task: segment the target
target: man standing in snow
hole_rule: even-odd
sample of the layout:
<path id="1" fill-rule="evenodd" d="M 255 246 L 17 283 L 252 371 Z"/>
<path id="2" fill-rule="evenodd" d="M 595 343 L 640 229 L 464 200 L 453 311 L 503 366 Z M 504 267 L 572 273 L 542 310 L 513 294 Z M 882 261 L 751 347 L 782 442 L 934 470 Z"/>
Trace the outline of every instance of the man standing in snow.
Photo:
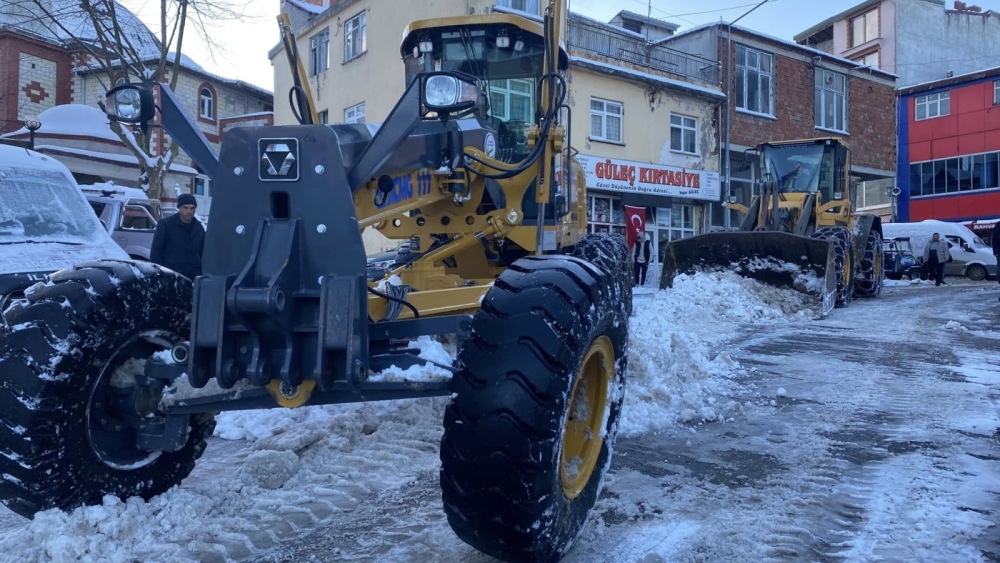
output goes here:
<path id="1" fill-rule="evenodd" d="M 651 258 L 651 241 L 648 233 L 640 233 L 634 248 L 635 286 L 641 286 L 645 285 L 647 269 Z"/>
<path id="2" fill-rule="evenodd" d="M 939 233 L 934 233 L 931 240 L 925 247 L 923 255 L 923 260 L 929 274 L 933 276 L 935 280 L 935 286 L 939 286 L 944 283 L 943 278 L 944 264 L 951 261 L 950 250 L 946 242 L 941 240 Z"/>
<path id="3" fill-rule="evenodd" d="M 192 280 L 201 274 L 201 265 L 205 234 L 205 230 L 201 223 L 194 216 L 198 202 L 193 195 L 185 193 L 179 195 L 177 199 L 178 213 L 162 220 L 157 224 L 151 248 L 150 261 L 170 269 Z"/>

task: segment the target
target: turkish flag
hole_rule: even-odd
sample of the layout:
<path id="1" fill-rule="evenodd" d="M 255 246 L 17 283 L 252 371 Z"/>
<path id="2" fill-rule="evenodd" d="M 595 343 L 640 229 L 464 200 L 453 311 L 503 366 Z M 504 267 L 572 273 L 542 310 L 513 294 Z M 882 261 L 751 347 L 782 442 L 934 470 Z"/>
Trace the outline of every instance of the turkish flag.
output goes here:
<path id="1" fill-rule="evenodd" d="M 645 231 L 645 207 L 636 207 L 625 205 L 624 207 L 626 219 L 626 233 L 627 243 L 630 248 L 633 247 L 639 235 Z"/>

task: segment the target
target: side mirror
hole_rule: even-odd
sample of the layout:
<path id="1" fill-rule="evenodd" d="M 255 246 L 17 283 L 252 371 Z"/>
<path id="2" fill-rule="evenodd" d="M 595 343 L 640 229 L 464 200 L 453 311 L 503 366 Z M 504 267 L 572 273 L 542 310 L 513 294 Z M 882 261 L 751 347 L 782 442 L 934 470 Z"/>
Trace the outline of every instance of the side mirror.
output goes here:
<path id="1" fill-rule="evenodd" d="M 155 116 L 155 102 L 152 92 L 140 85 L 134 84 L 123 84 L 113 88 L 107 92 L 105 102 L 106 112 L 109 119 L 120 122 L 135 124 L 148 122 Z"/>
<path id="2" fill-rule="evenodd" d="M 430 112 L 434 112 L 446 119 L 451 115 L 475 111 L 483 104 L 482 90 L 478 84 L 478 79 L 473 76 L 456 72 L 431 72 L 421 76 L 421 104 Z"/>

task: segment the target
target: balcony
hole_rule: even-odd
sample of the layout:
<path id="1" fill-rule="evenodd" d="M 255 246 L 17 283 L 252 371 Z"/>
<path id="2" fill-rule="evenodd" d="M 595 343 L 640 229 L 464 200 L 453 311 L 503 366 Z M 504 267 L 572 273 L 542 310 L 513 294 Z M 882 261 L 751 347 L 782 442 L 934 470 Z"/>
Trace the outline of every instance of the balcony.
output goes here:
<path id="1" fill-rule="evenodd" d="M 606 28 L 579 22 L 572 22 L 569 27 L 569 48 L 585 53 L 629 64 L 633 66 L 657 71 L 713 85 L 719 85 L 719 64 L 714 61 L 661 46 L 647 43 L 641 39 L 612 31 Z"/>

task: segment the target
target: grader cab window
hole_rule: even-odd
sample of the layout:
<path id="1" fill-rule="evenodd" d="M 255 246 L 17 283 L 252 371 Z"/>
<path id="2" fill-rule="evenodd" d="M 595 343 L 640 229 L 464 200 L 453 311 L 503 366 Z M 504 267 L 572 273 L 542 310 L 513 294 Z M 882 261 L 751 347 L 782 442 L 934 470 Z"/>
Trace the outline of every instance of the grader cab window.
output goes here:
<path id="1" fill-rule="evenodd" d="M 437 31 L 424 37 L 405 58 L 407 84 L 411 83 L 420 73 L 436 71 L 459 71 L 475 76 L 483 81 L 488 104 L 477 117 L 492 126 L 497 132 L 497 159 L 508 162 L 517 162 L 528 155 L 527 128 L 537 121 L 537 85 L 543 70 L 543 50 L 542 39 L 510 26 L 468 26 Z M 420 52 L 420 44 L 431 47 L 430 51 Z"/>

